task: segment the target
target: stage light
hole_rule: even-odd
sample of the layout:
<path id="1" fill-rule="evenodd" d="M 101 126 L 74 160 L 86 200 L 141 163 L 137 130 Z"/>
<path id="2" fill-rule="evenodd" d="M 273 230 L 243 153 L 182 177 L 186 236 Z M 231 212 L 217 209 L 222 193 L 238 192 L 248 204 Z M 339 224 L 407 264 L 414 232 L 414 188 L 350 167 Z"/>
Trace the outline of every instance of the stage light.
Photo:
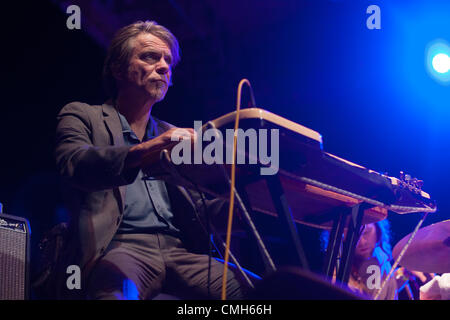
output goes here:
<path id="1" fill-rule="evenodd" d="M 436 55 L 435 55 L 432 60 L 432 65 L 435 70 L 439 73 L 445 73 L 449 71 L 450 67 L 450 59 L 448 55 L 444 53 L 440 53 Z"/>
<path id="2" fill-rule="evenodd" d="M 426 50 L 426 64 L 427 70 L 430 76 L 442 84 L 450 85 L 450 47 L 446 41 L 441 39 L 438 39 L 429 44 Z"/>

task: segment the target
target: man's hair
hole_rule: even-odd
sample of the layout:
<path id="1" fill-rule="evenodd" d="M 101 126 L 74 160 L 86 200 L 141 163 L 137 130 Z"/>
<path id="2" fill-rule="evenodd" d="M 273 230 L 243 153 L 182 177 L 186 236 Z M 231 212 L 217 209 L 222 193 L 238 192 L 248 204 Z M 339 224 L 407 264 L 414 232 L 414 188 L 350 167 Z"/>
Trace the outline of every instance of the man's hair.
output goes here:
<path id="1" fill-rule="evenodd" d="M 180 60 L 180 50 L 178 41 L 174 35 L 166 28 L 153 21 L 137 21 L 118 30 L 111 41 L 110 45 L 108 49 L 103 69 L 103 80 L 105 89 L 108 95 L 113 98 L 117 98 L 118 90 L 115 74 L 125 74 L 133 51 L 133 47 L 130 43 L 131 40 L 143 33 L 148 33 L 159 38 L 167 44 L 171 51 L 172 57 L 172 61 L 171 66 L 174 67 Z"/>
<path id="2" fill-rule="evenodd" d="M 390 260 L 392 257 L 392 249 L 390 241 L 391 241 L 391 230 L 389 220 L 385 219 L 374 223 L 376 230 L 377 241 L 375 247 L 379 247 L 387 256 Z M 328 230 L 325 230 L 320 233 L 320 244 L 322 251 L 326 251 L 328 244 L 329 236 L 330 234 Z"/>
<path id="3" fill-rule="evenodd" d="M 390 241 L 391 239 L 391 233 L 389 220 L 385 219 L 375 223 L 377 237 L 377 241 L 376 246 L 380 247 L 383 251 L 389 258 L 390 260 L 392 257 L 392 249 Z"/>

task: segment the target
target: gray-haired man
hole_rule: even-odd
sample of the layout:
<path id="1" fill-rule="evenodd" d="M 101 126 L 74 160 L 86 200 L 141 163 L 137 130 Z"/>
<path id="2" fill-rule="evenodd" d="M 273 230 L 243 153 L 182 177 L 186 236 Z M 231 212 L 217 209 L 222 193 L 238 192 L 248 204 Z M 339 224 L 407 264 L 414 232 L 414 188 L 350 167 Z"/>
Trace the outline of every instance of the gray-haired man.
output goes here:
<path id="1" fill-rule="evenodd" d="M 176 128 L 150 115 L 153 105 L 164 98 L 171 83 L 172 69 L 179 60 L 179 51 L 177 39 L 165 28 L 155 23 L 146 21 L 134 23 L 119 30 L 112 41 L 104 66 L 105 82 L 112 99 L 100 106 L 96 106 L 75 102 L 66 105 L 58 116 L 56 153 L 57 167 L 70 189 L 68 207 L 71 214 L 69 241 L 65 264 L 78 264 L 82 269 L 82 292 L 90 299 L 128 299 L 129 288 L 136 288 L 138 299 L 150 299 L 162 291 L 189 298 L 220 298 L 223 265 L 213 259 L 208 276 L 208 257 L 199 247 L 205 248 L 209 240 L 200 223 L 202 212 L 198 212 L 196 204 L 200 199 L 190 197 L 185 189 L 156 180 L 144 180 L 139 166 L 141 160 L 147 153 L 170 144 Z M 227 294 L 230 299 L 243 298 L 243 290 L 234 272 L 228 272 Z M 212 200 L 207 205 L 212 214 L 222 211 L 226 206 L 222 201 Z M 190 139 L 194 134 L 193 129 L 185 129 Z"/>

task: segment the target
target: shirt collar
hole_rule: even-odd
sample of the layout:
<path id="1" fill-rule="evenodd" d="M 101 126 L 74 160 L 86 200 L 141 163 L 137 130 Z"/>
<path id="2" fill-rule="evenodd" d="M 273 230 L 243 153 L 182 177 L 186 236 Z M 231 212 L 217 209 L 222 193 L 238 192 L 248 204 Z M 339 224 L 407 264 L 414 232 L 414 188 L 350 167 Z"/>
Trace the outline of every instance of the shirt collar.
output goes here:
<path id="1" fill-rule="evenodd" d="M 131 137 L 137 140 L 139 140 L 136 135 L 132 130 L 126 118 L 119 111 L 118 113 L 122 128 L 122 133 Z M 156 123 L 150 114 L 146 130 L 146 136 L 144 137 L 144 141 L 155 137 L 156 125 Z"/>

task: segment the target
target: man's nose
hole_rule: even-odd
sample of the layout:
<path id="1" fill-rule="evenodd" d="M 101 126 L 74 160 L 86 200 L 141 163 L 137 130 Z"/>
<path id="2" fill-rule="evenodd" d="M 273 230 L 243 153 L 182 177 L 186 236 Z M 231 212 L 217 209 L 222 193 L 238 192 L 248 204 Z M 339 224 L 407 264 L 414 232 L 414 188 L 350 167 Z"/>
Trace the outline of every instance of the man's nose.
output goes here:
<path id="1" fill-rule="evenodd" d="M 367 240 L 363 237 L 361 237 L 358 242 L 359 245 L 365 245 L 367 242 Z"/>
<path id="2" fill-rule="evenodd" d="M 159 74 L 163 75 L 169 72 L 170 70 L 170 66 L 166 61 L 164 57 L 161 57 L 160 61 L 158 61 L 157 65 L 156 70 Z"/>

